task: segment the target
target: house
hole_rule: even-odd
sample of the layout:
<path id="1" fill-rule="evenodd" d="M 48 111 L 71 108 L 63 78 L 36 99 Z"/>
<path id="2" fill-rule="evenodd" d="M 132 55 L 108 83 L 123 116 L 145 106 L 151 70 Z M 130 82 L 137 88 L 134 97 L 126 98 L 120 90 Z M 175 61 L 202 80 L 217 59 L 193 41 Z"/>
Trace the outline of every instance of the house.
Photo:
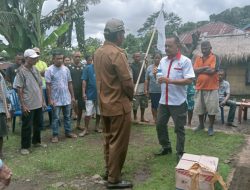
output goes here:
<path id="1" fill-rule="evenodd" d="M 210 36 L 228 34 L 242 34 L 246 31 L 237 28 L 231 25 L 221 22 L 211 22 L 207 24 L 206 24 L 191 31 L 181 34 L 180 37 L 179 37 L 182 44 L 185 44 L 186 47 L 190 49 L 192 46 L 194 42 L 193 41 L 193 35 L 198 33 L 198 38 L 201 37 L 201 38 L 203 37 Z"/>
<path id="2" fill-rule="evenodd" d="M 243 29 L 244 30 L 250 32 L 250 24 L 246 25 Z"/>
<path id="3" fill-rule="evenodd" d="M 241 34 L 228 34 L 208 36 L 204 37 L 203 40 L 207 40 L 211 42 L 213 52 L 218 55 L 221 60 L 221 68 L 224 68 L 226 70 L 227 76 L 226 80 L 230 81 L 231 93 L 233 95 L 243 95 L 245 96 L 250 94 L 250 33 L 248 32 Z M 193 52 L 193 55 L 201 55 L 200 48 L 200 44 L 201 40 L 200 40 L 197 47 Z"/>

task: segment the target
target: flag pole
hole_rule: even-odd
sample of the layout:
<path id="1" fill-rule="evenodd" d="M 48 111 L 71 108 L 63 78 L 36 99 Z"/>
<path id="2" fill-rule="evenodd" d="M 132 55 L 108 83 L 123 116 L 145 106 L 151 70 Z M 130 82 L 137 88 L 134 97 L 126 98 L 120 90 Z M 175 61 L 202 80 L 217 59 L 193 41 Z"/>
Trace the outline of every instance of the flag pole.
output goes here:
<path id="1" fill-rule="evenodd" d="M 156 31 L 156 30 L 155 26 L 149 43 L 145 56 L 141 67 L 137 81 L 134 89 L 134 95 L 136 93 L 140 79 L 140 78 L 142 74 L 142 72 L 146 62 L 146 59 L 148 55 L 152 42 Z"/>
<path id="2" fill-rule="evenodd" d="M 137 81 L 134 89 L 134 95 L 135 95 L 139 84 L 140 78 L 142 74 L 142 72 L 146 62 L 146 59 L 148 55 L 153 39 L 156 31 L 157 29 L 155 24 L 153 31 L 153 32 L 151 36 L 151 37 L 146 53 L 141 67 L 138 78 L 137 77 Z M 163 2 L 162 5 L 162 6 L 157 19 L 156 18 L 156 22 L 157 24 L 160 15 L 163 10 L 164 6 Z"/>

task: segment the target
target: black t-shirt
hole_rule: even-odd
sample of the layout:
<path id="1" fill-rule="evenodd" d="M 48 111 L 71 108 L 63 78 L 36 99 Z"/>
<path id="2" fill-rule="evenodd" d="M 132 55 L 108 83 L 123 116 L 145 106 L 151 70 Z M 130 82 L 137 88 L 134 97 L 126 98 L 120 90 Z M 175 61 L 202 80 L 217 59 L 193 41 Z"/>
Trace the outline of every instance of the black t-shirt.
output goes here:
<path id="1" fill-rule="evenodd" d="M 20 66 L 21 65 L 14 63 L 16 64 L 13 64 L 9 67 L 7 68 L 6 72 L 6 76 L 9 80 L 10 79 L 11 84 L 13 84 L 17 71 L 17 70 Z"/>
<path id="2" fill-rule="evenodd" d="M 68 69 L 69 68 L 72 80 L 72 83 L 75 97 L 78 98 L 82 98 L 82 81 L 81 79 L 83 70 L 85 66 L 84 65 L 80 63 L 79 65 L 72 64 L 68 65 Z"/>
<path id="3" fill-rule="evenodd" d="M 142 64 L 140 63 L 132 63 L 131 66 L 133 77 L 134 84 L 136 84 L 136 82 L 137 82 L 141 67 Z M 144 67 L 140 78 L 139 83 L 144 83 L 145 81 L 145 69 Z"/>

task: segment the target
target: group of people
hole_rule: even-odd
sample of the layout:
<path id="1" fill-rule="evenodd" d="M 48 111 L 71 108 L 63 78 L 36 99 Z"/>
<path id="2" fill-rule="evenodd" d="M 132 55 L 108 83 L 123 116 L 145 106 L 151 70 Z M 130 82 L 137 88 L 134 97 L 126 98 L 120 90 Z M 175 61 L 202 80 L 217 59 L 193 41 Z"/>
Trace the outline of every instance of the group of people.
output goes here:
<path id="1" fill-rule="evenodd" d="M 79 51 L 74 52 L 73 57 L 73 62 L 65 63 L 65 59 L 67 58 L 62 51 L 58 50 L 53 51 L 52 58 L 52 64 L 48 68 L 47 64 L 39 59 L 40 51 L 37 47 L 32 49 L 28 49 L 22 54 L 18 53 L 16 56 L 15 63 L 6 70 L 5 78 L 0 74 L 1 88 L 0 117 L 1 121 L 0 146 L 0 152 L 2 157 L 2 151 L 3 137 L 7 135 L 6 117 L 9 112 L 6 100 L 8 96 L 8 91 L 6 86 L 5 79 L 11 84 L 11 87 L 15 89 L 18 94 L 19 99 L 22 112 L 21 141 L 21 154 L 26 155 L 30 153 L 31 143 L 35 147 L 46 147 L 46 144 L 41 142 L 41 131 L 44 127 L 44 123 L 43 112 L 48 105 L 52 107 L 51 123 L 52 135 L 51 142 L 56 144 L 59 140 L 59 125 L 61 125 L 60 117 L 60 113 L 62 110 L 65 136 L 69 138 L 75 138 L 78 136 L 72 132 L 71 119 L 72 112 L 74 111 L 77 115 L 76 128 L 83 131 L 77 135 L 82 137 L 88 134 L 89 123 L 93 114 L 96 114 L 96 121 L 95 132 L 102 132 L 99 126 L 100 120 L 100 112 L 97 103 L 97 94 L 95 76 L 95 72 L 93 66 L 92 56 L 86 56 L 86 64 L 81 64 L 82 56 Z M 86 109 L 85 120 L 85 127 L 81 126 L 82 111 Z"/>
<path id="2" fill-rule="evenodd" d="M 125 30 L 123 21 L 116 19 L 110 19 L 106 24 L 104 30 L 105 43 L 91 56 L 85 56 L 87 64 L 81 64 L 82 55 L 79 51 L 73 53 L 73 62 L 69 63 L 71 59 L 60 51 L 53 51 L 52 58 L 52 64 L 48 68 L 46 63 L 39 61 L 40 50 L 38 48 L 28 49 L 23 53 L 24 59 L 19 53 L 16 57 L 16 63 L 7 70 L 5 79 L 11 82 L 17 90 L 22 110 L 21 145 L 21 154 L 29 154 L 31 143 L 37 147 L 45 146 L 41 141 L 41 128 L 43 128 L 43 109 L 48 105 L 52 106 L 52 135 L 51 142 L 56 144 L 59 140 L 60 113 L 62 110 L 65 136 L 69 138 L 74 138 L 78 136 L 72 132 L 71 121 L 72 107 L 77 116 L 76 128 L 83 131 L 77 135 L 83 137 L 89 133 L 89 123 L 93 113 L 96 113 L 96 120 L 95 131 L 100 132 L 100 119 L 102 118 L 102 127 L 104 135 L 104 145 L 105 173 L 103 177 L 107 182 L 107 188 L 128 188 L 133 186 L 130 182 L 122 180 L 121 173 L 125 160 L 128 148 L 131 125 L 131 113 L 133 109 L 133 118 L 138 121 L 137 112 L 139 105 L 141 110 L 140 121 L 147 122 L 145 115 L 145 110 L 148 106 L 148 96 L 151 100 L 151 109 L 156 128 L 158 139 L 162 149 L 154 155 L 159 156 L 173 153 L 167 127 L 170 117 L 173 119 L 177 138 L 176 147 L 177 160 L 184 154 L 185 138 L 185 127 L 188 113 L 188 124 L 190 124 L 193 112 L 199 115 L 199 126 L 193 130 L 198 131 L 205 128 L 204 123 L 204 116 L 208 114 L 209 122 L 208 135 L 214 135 L 213 127 L 215 116 L 219 110 L 219 106 L 230 105 L 230 111 L 227 123 L 233 125 L 236 103 L 229 101 L 230 93 L 230 87 L 228 82 L 224 80 L 225 71 L 221 70 L 218 57 L 212 53 L 211 44 L 207 41 L 201 42 L 201 49 L 203 56 L 198 56 L 193 63 L 189 58 L 181 54 L 179 39 L 175 36 L 167 37 L 165 45 L 166 56 L 163 57 L 161 53 L 156 53 L 153 57 L 153 64 L 144 69 L 139 79 L 141 64 L 141 55 L 137 51 L 133 56 L 134 62 L 129 65 L 126 53 L 121 47 L 124 38 Z M 5 98 L 8 96 L 3 77 L 0 75 L 1 88 L 0 111 L 0 121 L 5 120 L 7 113 Z M 6 135 L 4 124 L 1 121 L 0 140 L 0 148 L 2 151 L 2 137 Z M 85 126 L 81 126 L 82 111 L 86 109 L 84 120 Z M 156 78 L 156 73 L 161 70 L 162 76 Z M 47 97 L 42 96 L 45 88 Z M 134 92 L 134 88 L 138 81 L 136 92 Z"/>

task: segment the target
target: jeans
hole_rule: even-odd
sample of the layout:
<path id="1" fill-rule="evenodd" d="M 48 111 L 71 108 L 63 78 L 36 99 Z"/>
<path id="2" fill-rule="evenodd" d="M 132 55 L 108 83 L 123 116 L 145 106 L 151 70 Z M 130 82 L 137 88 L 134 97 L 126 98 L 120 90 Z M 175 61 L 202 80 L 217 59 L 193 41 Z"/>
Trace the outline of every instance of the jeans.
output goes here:
<path id="1" fill-rule="evenodd" d="M 71 133 L 72 129 L 71 128 L 71 119 L 70 117 L 71 105 L 66 105 L 64 106 L 56 106 L 53 108 L 52 119 L 52 135 L 54 136 L 58 136 L 59 132 L 59 124 L 60 112 L 62 109 L 63 114 L 64 124 L 65 134 L 67 134 Z"/>
<path id="2" fill-rule="evenodd" d="M 22 119 L 21 136 L 21 147 L 22 149 L 26 149 L 30 148 L 31 144 L 31 137 L 32 129 L 33 127 L 33 131 L 32 144 L 42 143 L 41 142 L 41 131 L 40 133 L 43 124 L 43 120 L 42 113 L 43 115 L 42 108 L 37 108 L 39 109 L 32 110 L 31 109 L 28 115 L 22 115 Z"/>
<path id="3" fill-rule="evenodd" d="M 230 107 L 227 120 L 228 123 L 233 123 L 235 116 L 236 109 L 237 105 L 236 107 L 236 102 L 231 100 L 227 100 L 225 106 L 229 106 Z"/>
<path id="4" fill-rule="evenodd" d="M 164 105 L 160 104 L 158 110 L 157 123 L 156 127 L 158 139 L 160 144 L 164 149 L 167 148 L 171 148 L 171 144 L 169 138 L 167 123 L 168 123 L 170 116 L 172 117 L 174 122 L 175 128 L 175 132 L 177 136 L 176 148 L 177 154 L 182 154 L 184 151 L 185 138 L 185 134 L 184 125 L 186 124 L 187 112 L 187 105 L 185 101 L 184 103 L 178 106 L 168 105 Z"/>

